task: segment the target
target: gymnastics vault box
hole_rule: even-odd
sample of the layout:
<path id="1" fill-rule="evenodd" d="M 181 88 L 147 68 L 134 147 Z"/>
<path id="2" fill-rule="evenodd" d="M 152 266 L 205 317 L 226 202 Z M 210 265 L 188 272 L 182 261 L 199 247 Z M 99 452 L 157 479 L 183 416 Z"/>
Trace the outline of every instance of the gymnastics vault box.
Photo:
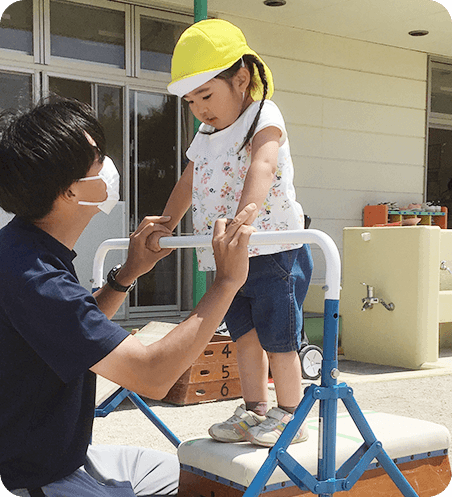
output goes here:
<path id="1" fill-rule="evenodd" d="M 383 448 L 396 463 L 419 497 L 431 497 L 440 493 L 447 487 L 451 479 L 451 473 L 448 452 L 451 440 L 448 430 L 443 426 L 430 422 L 404 417 L 368 411 L 363 412 L 377 439 L 382 442 Z M 228 444 L 215 441 L 209 438 L 185 441 L 179 446 L 178 453 L 181 469 L 181 473 L 178 497 L 241 497 L 268 456 L 268 449 L 247 443 Z M 334 496 L 353 497 L 400 497 L 401 493 L 387 474 L 375 459 L 359 481 L 347 492 L 336 492 Z M 347 414 L 339 414 L 337 420 L 336 465 L 337 470 L 362 444 L 363 440 L 351 417 Z M 307 420 L 310 436 L 308 441 L 290 446 L 287 451 L 308 471 L 315 476 L 317 472 L 318 454 L 318 418 Z M 310 496 L 314 494 L 296 486 L 278 466 L 267 482 L 262 494 L 271 497 L 281 497 Z"/>
<path id="2" fill-rule="evenodd" d="M 216 334 L 195 362 L 177 381 L 162 401 L 179 405 L 195 404 L 206 401 L 233 399 L 241 397 L 241 387 L 238 370 L 236 345 L 229 336 Z"/>

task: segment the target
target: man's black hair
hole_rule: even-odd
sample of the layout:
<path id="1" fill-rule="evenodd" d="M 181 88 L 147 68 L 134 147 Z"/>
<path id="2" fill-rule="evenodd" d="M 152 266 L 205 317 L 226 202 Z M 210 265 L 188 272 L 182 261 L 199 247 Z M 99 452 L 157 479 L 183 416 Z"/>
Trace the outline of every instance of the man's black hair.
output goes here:
<path id="1" fill-rule="evenodd" d="M 0 187 L 0 205 L 6 212 L 13 213 L 32 221 L 41 219 L 50 212 L 57 197 L 68 189 L 73 182 L 85 176 L 98 155 L 105 155 L 105 136 L 102 128 L 90 106 L 74 99 L 69 99 L 53 96 L 43 101 L 27 112 L 5 112 L 0 115 Z M 86 132 L 96 141 L 97 147 L 90 145 L 86 137 Z"/>

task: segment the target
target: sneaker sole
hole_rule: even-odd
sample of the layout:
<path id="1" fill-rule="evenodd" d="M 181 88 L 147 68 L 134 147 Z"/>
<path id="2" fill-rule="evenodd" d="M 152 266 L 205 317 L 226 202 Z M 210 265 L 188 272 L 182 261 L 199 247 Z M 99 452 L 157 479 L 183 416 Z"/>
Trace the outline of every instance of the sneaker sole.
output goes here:
<path id="1" fill-rule="evenodd" d="M 273 447 L 276 443 L 278 441 L 272 442 L 274 443 L 269 442 L 261 441 L 263 442 L 258 441 L 253 438 L 252 440 L 247 440 L 252 444 L 261 446 L 266 447 Z M 297 443 L 301 443 L 307 441 L 309 437 L 309 433 L 301 438 L 295 441 L 296 442 L 292 441 L 290 445 Z"/>
<path id="2" fill-rule="evenodd" d="M 234 440 L 224 438 L 213 435 L 208 429 L 208 432 L 210 436 L 213 440 L 218 441 L 224 443 L 236 443 L 244 441 L 246 441 L 246 439 L 244 436 L 241 438 Z"/>

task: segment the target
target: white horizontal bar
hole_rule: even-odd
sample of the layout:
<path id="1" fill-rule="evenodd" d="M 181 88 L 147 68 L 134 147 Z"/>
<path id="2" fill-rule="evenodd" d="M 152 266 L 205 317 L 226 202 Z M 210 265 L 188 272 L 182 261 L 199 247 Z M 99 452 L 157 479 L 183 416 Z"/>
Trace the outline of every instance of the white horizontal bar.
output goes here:
<path id="1" fill-rule="evenodd" d="M 315 244 L 319 246 L 324 254 L 326 262 L 326 275 L 325 279 L 326 287 L 325 299 L 339 300 L 341 271 L 341 265 L 339 252 L 333 240 L 324 232 L 317 230 L 307 230 L 292 231 L 258 232 L 251 234 L 249 245 L 255 246 L 281 244 L 297 244 L 302 243 Z M 110 239 L 105 241 L 100 245 L 95 254 L 93 270 L 93 288 L 100 288 L 103 284 L 103 266 L 106 254 L 109 250 L 116 249 L 127 249 L 129 244 L 129 238 L 123 238 L 119 239 Z M 212 236 L 191 236 L 166 237 L 160 238 L 160 246 L 163 248 L 190 248 L 211 246 L 212 242 Z"/>

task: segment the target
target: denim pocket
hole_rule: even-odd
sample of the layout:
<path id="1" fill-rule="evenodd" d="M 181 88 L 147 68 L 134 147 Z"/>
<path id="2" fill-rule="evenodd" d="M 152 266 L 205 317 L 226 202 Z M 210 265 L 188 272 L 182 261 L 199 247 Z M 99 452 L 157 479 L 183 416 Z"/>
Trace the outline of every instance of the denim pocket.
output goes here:
<path id="1" fill-rule="evenodd" d="M 298 253 L 298 249 L 293 249 L 295 250 L 286 251 L 268 255 L 272 268 L 278 275 L 284 279 L 287 279 L 292 274 L 293 265 Z"/>

